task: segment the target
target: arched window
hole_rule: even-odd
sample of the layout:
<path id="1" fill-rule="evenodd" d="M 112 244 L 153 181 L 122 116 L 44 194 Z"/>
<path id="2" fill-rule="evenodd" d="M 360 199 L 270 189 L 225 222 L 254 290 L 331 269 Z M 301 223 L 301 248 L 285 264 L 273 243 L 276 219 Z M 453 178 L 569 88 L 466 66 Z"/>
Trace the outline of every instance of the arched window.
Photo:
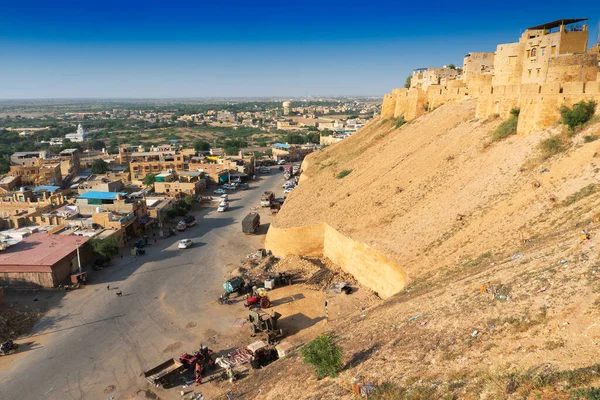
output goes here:
<path id="1" fill-rule="evenodd" d="M 537 53 L 537 48 L 532 48 L 531 51 L 531 55 L 529 56 L 533 57 L 536 57 Z"/>

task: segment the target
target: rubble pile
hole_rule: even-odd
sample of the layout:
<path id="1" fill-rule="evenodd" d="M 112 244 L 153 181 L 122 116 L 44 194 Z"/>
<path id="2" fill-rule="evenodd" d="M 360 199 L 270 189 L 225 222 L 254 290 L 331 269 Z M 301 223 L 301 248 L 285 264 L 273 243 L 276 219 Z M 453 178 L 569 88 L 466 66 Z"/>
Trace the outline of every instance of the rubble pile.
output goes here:
<path id="1" fill-rule="evenodd" d="M 9 339 L 13 339 L 30 331 L 33 326 L 41 316 L 41 312 L 27 305 L 19 304 L 17 305 L 8 306 L 0 309 L 0 342 L 3 342 Z"/>

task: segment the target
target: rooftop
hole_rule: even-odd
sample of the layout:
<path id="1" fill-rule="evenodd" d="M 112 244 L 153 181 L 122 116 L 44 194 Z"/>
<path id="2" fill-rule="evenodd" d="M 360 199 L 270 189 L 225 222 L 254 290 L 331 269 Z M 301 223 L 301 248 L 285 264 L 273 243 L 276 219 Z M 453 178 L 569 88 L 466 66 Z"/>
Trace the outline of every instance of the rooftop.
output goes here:
<path id="1" fill-rule="evenodd" d="M 533 30 L 550 29 L 558 27 L 563 25 L 567 25 L 589 20 L 586 18 L 580 18 L 578 19 L 563 19 L 550 22 L 536 26 L 527 28 L 527 30 Z"/>
<path id="2" fill-rule="evenodd" d="M 60 189 L 60 186 L 42 185 L 40 186 L 38 186 L 33 189 L 34 192 L 39 192 L 43 191 L 50 192 L 54 192 Z"/>
<path id="3" fill-rule="evenodd" d="M 178 175 L 190 176 L 191 177 L 196 177 L 201 175 L 201 172 L 197 171 L 181 171 L 177 173 L 179 174 Z"/>
<path id="4" fill-rule="evenodd" d="M 89 191 L 77 197 L 79 199 L 91 199 L 112 200 L 116 200 L 118 195 L 124 196 L 128 194 L 125 192 L 111 192 L 93 191 Z"/>
<path id="5" fill-rule="evenodd" d="M 65 149 L 60 152 L 59 154 L 62 155 L 67 155 L 75 153 L 79 150 L 75 148 L 68 148 L 70 149 Z"/>
<path id="6" fill-rule="evenodd" d="M 49 272 L 47 268 L 55 264 L 67 256 L 75 251 L 77 246 L 85 243 L 89 238 L 77 236 L 70 236 L 52 235 L 44 233 L 34 233 L 0 254 L 0 271 L 7 272 L 7 267 L 16 267 L 29 266 L 34 267 L 31 271 L 44 272 Z M 16 272 L 23 272 L 24 268 L 18 268 Z M 41 269 L 38 267 L 48 267 Z"/>
<path id="7" fill-rule="evenodd" d="M 273 147 L 281 148 L 286 149 L 290 149 L 291 147 L 291 145 L 287 144 L 280 143 L 277 143 L 273 144 Z"/>
<path id="8" fill-rule="evenodd" d="M 138 157 L 153 156 L 174 155 L 177 153 L 174 151 L 149 151 L 147 152 L 135 152 L 130 155 L 133 157 Z"/>

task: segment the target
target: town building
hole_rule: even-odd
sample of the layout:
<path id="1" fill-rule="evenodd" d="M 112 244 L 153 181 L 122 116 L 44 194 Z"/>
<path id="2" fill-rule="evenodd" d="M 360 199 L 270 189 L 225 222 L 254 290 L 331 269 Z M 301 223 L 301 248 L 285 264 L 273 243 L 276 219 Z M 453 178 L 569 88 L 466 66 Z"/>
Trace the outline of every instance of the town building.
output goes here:
<path id="1" fill-rule="evenodd" d="M 161 172 L 176 171 L 184 171 L 188 169 L 188 161 L 183 154 L 176 151 L 151 151 L 147 152 L 136 152 L 131 154 L 130 161 L 130 169 L 132 181 L 141 181 L 149 174 L 160 174 Z"/>
<path id="2" fill-rule="evenodd" d="M 202 178 L 202 172 L 196 171 L 180 171 L 178 172 L 164 173 L 157 175 L 154 185 L 154 192 L 158 194 L 165 194 L 171 197 L 180 197 L 185 195 L 189 195 L 191 196 L 200 194 L 206 188 L 206 180 Z"/>
<path id="3" fill-rule="evenodd" d="M 60 152 L 59 156 L 61 167 L 61 174 L 65 177 L 74 177 L 80 170 L 80 154 L 79 149 L 75 148 L 71 148 L 69 149 L 65 149 Z"/>
<path id="4" fill-rule="evenodd" d="M 34 233 L 8 248 L 0 253 L 0 284 L 18 287 L 27 287 L 50 288 L 57 286 L 71 275 L 79 270 L 79 261 L 83 265 L 92 260 L 91 247 L 87 244 L 88 238 L 83 236 L 55 235 L 44 233 Z M 77 255 L 79 248 L 79 260 Z"/>
<path id="5" fill-rule="evenodd" d="M 62 185 L 61 165 L 59 161 L 44 163 L 41 159 L 37 159 L 37 164 L 25 166 L 11 165 L 8 175 L 20 177 L 22 186 L 56 185 L 58 186 Z M 28 164 L 31 160 L 27 160 Z"/>

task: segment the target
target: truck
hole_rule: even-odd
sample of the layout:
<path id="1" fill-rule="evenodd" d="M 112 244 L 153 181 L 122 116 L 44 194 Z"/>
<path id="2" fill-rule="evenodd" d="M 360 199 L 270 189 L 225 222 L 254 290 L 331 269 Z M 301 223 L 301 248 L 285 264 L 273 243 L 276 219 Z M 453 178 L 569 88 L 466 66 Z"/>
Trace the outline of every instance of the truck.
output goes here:
<path id="1" fill-rule="evenodd" d="M 242 232 L 246 234 L 257 234 L 260 224 L 260 216 L 257 212 L 252 212 L 245 217 L 242 222 Z"/>
<path id="2" fill-rule="evenodd" d="M 265 191 L 261 197 L 261 201 L 260 203 L 261 207 L 270 207 L 270 206 L 274 199 L 274 193 L 271 191 Z"/>
<path id="3" fill-rule="evenodd" d="M 184 363 L 174 359 L 170 359 L 149 370 L 144 372 L 144 377 L 153 385 L 160 385 L 164 387 L 170 383 L 171 383 L 172 379 L 180 375 L 185 369 Z"/>

